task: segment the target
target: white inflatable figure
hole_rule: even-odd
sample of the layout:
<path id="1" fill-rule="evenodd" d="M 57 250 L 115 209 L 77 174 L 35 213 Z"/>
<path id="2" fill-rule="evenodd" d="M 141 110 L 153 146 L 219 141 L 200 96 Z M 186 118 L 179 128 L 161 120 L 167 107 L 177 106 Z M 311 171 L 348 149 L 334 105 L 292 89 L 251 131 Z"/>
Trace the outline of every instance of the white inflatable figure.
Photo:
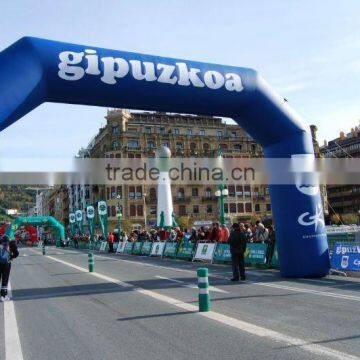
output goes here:
<path id="1" fill-rule="evenodd" d="M 169 148 L 163 145 L 157 152 L 157 158 L 159 158 L 159 170 L 160 170 L 158 182 L 157 201 L 157 227 L 162 228 L 171 228 L 175 225 L 173 219 L 173 206 L 171 190 L 171 184 L 168 170 L 169 166 L 169 160 L 171 157 L 171 152 Z"/>

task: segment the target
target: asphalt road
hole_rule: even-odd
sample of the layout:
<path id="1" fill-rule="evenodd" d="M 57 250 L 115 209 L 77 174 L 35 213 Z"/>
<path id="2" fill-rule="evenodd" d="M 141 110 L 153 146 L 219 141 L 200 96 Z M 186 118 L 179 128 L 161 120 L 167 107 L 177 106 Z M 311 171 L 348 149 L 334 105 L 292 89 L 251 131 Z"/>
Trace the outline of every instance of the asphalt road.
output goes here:
<path id="1" fill-rule="evenodd" d="M 95 260 L 95 273 L 87 273 L 87 252 L 48 248 L 46 256 L 41 255 L 41 249 L 22 248 L 20 257 L 14 261 L 11 279 L 13 301 L 1 305 L 0 320 L 4 324 L 0 328 L 0 359 L 13 360 L 72 359 L 167 359 L 359 359 L 360 353 L 360 279 L 332 277 L 318 280 L 282 280 L 276 271 L 248 270 L 246 282 L 235 284 L 229 283 L 230 267 L 223 265 L 208 265 L 211 285 L 212 311 L 208 313 L 198 313 L 197 306 L 196 269 L 204 264 L 154 258 L 96 253 Z"/>

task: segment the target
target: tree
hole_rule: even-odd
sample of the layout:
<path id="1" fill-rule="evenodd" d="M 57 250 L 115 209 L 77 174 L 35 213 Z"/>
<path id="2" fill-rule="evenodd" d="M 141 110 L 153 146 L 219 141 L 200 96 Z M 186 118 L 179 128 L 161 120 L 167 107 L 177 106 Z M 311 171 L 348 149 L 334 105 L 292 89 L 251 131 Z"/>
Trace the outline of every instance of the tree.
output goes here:
<path id="1" fill-rule="evenodd" d="M 358 218 L 357 214 L 353 213 L 347 213 L 349 214 L 345 214 L 341 215 L 341 218 L 343 223 L 348 225 L 351 224 L 356 224 L 358 222 Z"/>
<path id="2" fill-rule="evenodd" d="M 190 225 L 190 220 L 189 216 L 181 216 L 176 219 L 178 225 L 182 230 L 187 229 L 189 229 Z"/>
<path id="3" fill-rule="evenodd" d="M 122 227 L 123 231 L 127 232 L 125 233 L 130 233 L 132 230 L 133 223 L 128 219 L 122 219 Z"/>
<path id="4" fill-rule="evenodd" d="M 334 224 L 339 225 L 337 224 L 341 223 L 341 220 L 339 215 L 337 214 L 333 214 L 330 216 L 330 220 L 332 224 Z"/>

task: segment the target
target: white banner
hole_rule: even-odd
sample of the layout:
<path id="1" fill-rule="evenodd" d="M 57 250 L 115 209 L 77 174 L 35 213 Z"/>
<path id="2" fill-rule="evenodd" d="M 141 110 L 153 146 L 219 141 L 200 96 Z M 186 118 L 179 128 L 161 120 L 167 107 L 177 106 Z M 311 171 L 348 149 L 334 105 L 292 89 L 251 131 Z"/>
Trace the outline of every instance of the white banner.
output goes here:
<path id="1" fill-rule="evenodd" d="M 94 218 L 95 214 L 95 210 L 93 206 L 89 205 L 91 206 L 87 206 L 86 210 L 87 218 L 90 219 Z"/>
<path id="2" fill-rule="evenodd" d="M 76 220 L 77 221 L 79 222 L 83 220 L 83 214 L 81 210 L 76 210 L 75 214 Z"/>
<path id="3" fill-rule="evenodd" d="M 119 242 L 117 248 L 116 253 L 123 253 L 125 248 L 126 242 L 127 241 L 121 241 L 123 242 Z"/>
<path id="4" fill-rule="evenodd" d="M 98 204 L 98 214 L 101 215 L 106 215 L 107 213 L 107 205 L 105 201 L 99 201 Z"/>
<path id="5" fill-rule="evenodd" d="M 76 221 L 75 213 L 70 213 L 69 216 L 69 222 L 71 223 L 75 223 Z"/>
<path id="6" fill-rule="evenodd" d="M 100 247 L 99 251 L 106 251 L 106 247 L 107 243 L 106 241 L 102 241 L 100 245 Z"/>
<path id="7" fill-rule="evenodd" d="M 162 256 L 165 248 L 165 242 L 154 242 L 151 251 L 150 256 Z"/>
<path id="8" fill-rule="evenodd" d="M 214 243 L 199 243 L 197 247 L 195 255 L 193 260 L 205 260 L 212 261 L 215 249 L 216 244 Z"/>

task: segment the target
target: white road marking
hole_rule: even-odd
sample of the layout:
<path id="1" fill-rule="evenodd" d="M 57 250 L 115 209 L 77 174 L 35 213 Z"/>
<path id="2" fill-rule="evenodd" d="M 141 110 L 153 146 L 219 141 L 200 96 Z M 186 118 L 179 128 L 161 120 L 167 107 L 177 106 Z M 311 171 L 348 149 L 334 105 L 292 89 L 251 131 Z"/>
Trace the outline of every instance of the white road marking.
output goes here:
<path id="1" fill-rule="evenodd" d="M 189 284 L 185 282 L 180 280 L 156 275 L 158 276 L 154 276 L 157 278 L 170 281 L 181 284 L 185 287 L 197 289 L 198 288 L 197 284 Z M 229 293 L 229 292 L 216 287 L 210 285 L 208 288 L 211 291 L 221 293 Z"/>
<path id="2" fill-rule="evenodd" d="M 23 360 L 23 356 L 21 346 L 18 327 L 15 312 L 14 302 L 12 300 L 4 302 L 4 323 L 5 345 L 5 360 Z M 11 285 L 9 281 L 8 293 L 11 300 L 12 294 Z"/>
<path id="3" fill-rule="evenodd" d="M 281 285 L 274 282 L 266 282 L 247 281 L 246 284 L 251 284 L 255 285 L 275 288 L 282 289 L 294 292 L 305 293 L 321 296 L 336 298 L 353 301 L 360 301 L 360 296 L 342 294 L 322 291 L 290 286 Z M 181 272 L 194 273 L 194 270 L 181 269 L 168 267 L 159 265 L 145 263 L 122 259 L 118 259 L 111 257 L 109 257 L 98 255 L 95 256 L 114 260 L 131 263 L 142 266 L 146 266 L 165 269 L 168 270 L 172 270 Z M 209 276 L 214 278 L 227 279 L 227 277 L 215 274 L 210 274 Z M 319 280 L 311 279 L 315 281 Z"/>
<path id="4" fill-rule="evenodd" d="M 88 274 L 122 286 L 132 287 L 135 291 L 139 293 L 174 306 L 181 309 L 191 312 L 234 328 L 248 333 L 252 335 L 269 339 L 273 341 L 284 343 L 289 346 L 295 346 L 299 348 L 315 355 L 325 356 L 329 359 L 346 360 L 360 360 L 360 358 L 352 355 L 328 348 L 320 345 L 308 343 L 307 341 L 289 336 L 270 329 L 239 320 L 213 311 L 207 312 L 198 312 L 198 307 L 194 305 L 186 303 L 180 300 L 149 290 L 138 287 L 98 273 L 90 273 Z M 79 266 L 73 264 L 50 256 L 45 256 L 48 258 L 83 272 L 88 272 L 88 270 Z"/>
<path id="5" fill-rule="evenodd" d="M 253 282 L 254 285 L 256 285 L 281 289 L 297 292 L 317 295 L 341 299 L 355 301 L 360 301 L 360 296 L 342 294 L 327 292 L 315 290 L 311 289 L 294 287 L 273 283 Z"/>
<path id="6" fill-rule="evenodd" d="M 277 283 L 273 282 L 268 282 L 246 281 L 245 283 L 254 285 L 274 288 L 286 290 L 294 292 L 302 293 L 306 293 L 314 295 L 335 298 L 352 301 L 360 301 L 360 296 L 342 294 L 322 291 L 305 288 L 291 286 L 281 285 Z M 136 265 L 142 266 L 146 266 L 163 269 L 189 273 L 193 274 L 194 270 L 181 269 L 177 268 L 168 267 L 160 265 L 145 263 L 129 260 L 122 259 L 111 257 L 99 255 L 94 255 L 97 257 L 109 259 L 116 261 L 132 263 Z M 210 277 L 222 279 L 228 279 L 227 277 L 215 274 L 210 274 Z M 36 251 L 31 249 L 29 250 Z"/>

